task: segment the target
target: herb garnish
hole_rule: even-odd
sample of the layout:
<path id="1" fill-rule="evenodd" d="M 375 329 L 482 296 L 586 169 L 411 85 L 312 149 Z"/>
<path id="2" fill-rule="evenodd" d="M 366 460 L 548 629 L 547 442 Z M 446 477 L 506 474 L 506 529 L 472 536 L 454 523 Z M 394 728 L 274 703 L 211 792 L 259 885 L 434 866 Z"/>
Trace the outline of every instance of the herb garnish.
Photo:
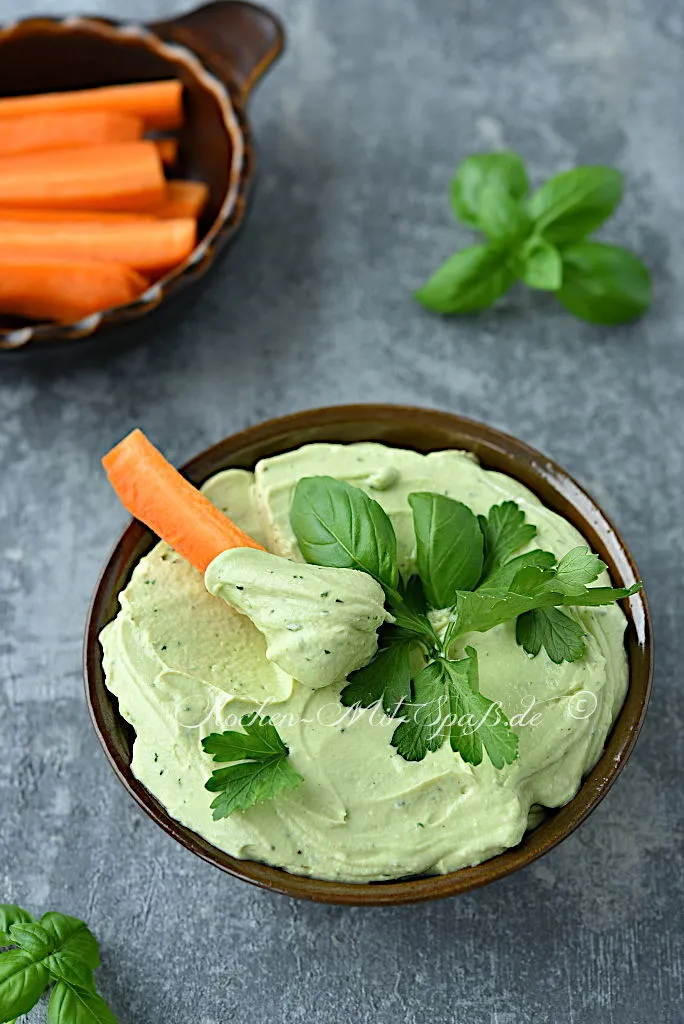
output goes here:
<path id="1" fill-rule="evenodd" d="M 415 295 L 431 311 L 446 314 L 477 312 L 493 304 L 518 278 L 534 289 L 554 292 L 558 301 L 574 315 L 596 324 L 617 324 L 639 317 L 650 305 L 650 277 L 647 269 L 633 253 L 621 247 L 586 240 L 615 210 L 622 196 L 622 175 L 612 167 L 587 166 L 556 174 L 527 199 L 529 186 L 524 162 L 512 151 L 470 155 L 460 165 L 451 186 L 450 200 L 453 214 L 466 225 L 483 233 L 486 241 L 453 254 Z"/>
<path id="2" fill-rule="evenodd" d="M 214 771 L 204 788 L 218 794 L 211 805 L 214 820 L 225 818 L 237 810 L 243 810 L 277 795 L 283 788 L 296 788 L 304 779 L 289 762 L 289 749 L 283 742 L 268 716 L 260 717 L 255 714 L 249 714 L 242 717 L 241 722 L 244 732 L 232 731 L 210 734 L 201 741 L 205 752 L 212 755 L 215 763 L 240 762 Z"/>
<path id="3" fill-rule="evenodd" d="M 12 905 L 0 904 L 0 945 L 13 947 L 0 954 L 0 1021 L 10 1021 L 29 1012 L 49 986 L 54 983 L 48 1007 L 48 1024 L 116 1024 L 116 1020 L 106 1002 L 97 994 L 93 972 L 99 965 L 98 942 L 84 923 L 78 919 L 53 912 L 46 913 L 37 921 L 25 909 Z"/>
<path id="4" fill-rule="evenodd" d="M 466 634 L 487 631 L 509 620 L 516 620 L 516 640 L 530 656 L 538 655 L 542 647 L 553 662 L 576 661 L 586 652 L 581 623 L 560 610 L 563 606 L 590 606 L 613 603 L 640 590 L 640 582 L 629 588 L 589 587 L 607 566 L 586 547 L 576 547 L 559 559 L 552 553 L 538 549 L 517 554 L 535 538 L 536 526 L 525 522 L 524 512 L 511 500 L 491 507 L 486 516 L 476 516 L 465 504 L 440 494 L 422 492 L 409 495 L 416 537 L 418 575 L 404 581 L 399 578 L 396 539 L 390 519 L 377 503 L 360 490 L 326 476 L 300 479 L 292 501 L 291 522 L 303 555 L 317 564 L 358 568 L 369 572 L 383 585 L 394 624 L 381 626 L 377 653 L 368 665 L 351 674 L 340 696 L 343 705 L 367 707 L 380 703 L 387 716 L 403 718 L 390 741 L 405 760 L 420 760 L 446 742 L 470 764 L 480 764 L 485 750 L 496 769 L 512 762 L 517 757 L 517 738 L 500 706 L 479 692 L 477 649 L 465 646 L 464 657 L 451 658 L 454 642 Z M 447 626 L 438 634 L 428 612 L 448 609 Z"/>

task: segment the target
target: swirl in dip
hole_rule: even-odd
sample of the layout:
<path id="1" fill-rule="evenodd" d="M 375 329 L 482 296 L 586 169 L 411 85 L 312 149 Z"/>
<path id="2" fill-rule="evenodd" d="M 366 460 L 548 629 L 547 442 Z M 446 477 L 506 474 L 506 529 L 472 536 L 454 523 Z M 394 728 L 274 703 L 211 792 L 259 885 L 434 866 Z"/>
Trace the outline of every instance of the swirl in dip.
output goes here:
<path id="1" fill-rule="evenodd" d="M 628 674 L 623 638 L 626 619 L 617 605 L 570 610 L 586 631 L 586 655 L 579 661 L 555 665 L 543 651 L 532 659 L 515 643 L 515 621 L 463 639 L 463 646 L 473 639 L 478 650 L 481 692 L 501 704 L 519 738 L 519 759 L 499 771 L 485 757 L 478 767 L 466 763 L 446 744 L 420 762 L 405 762 L 389 743 L 397 723 L 377 709 L 345 709 L 338 700 L 344 679 L 316 689 L 302 683 L 267 659 L 265 637 L 249 619 L 207 591 L 202 575 L 161 542 L 139 563 L 121 597 L 121 612 L 101 633 L 107 684 L 136 733 L 132 765 L 134 774 L 176 819 L 234 857 L 261 861 L 316 878 L 363 882 L 427 873 L 444 873 L 481 862 L 517 844 L 544 807 L 558 807 L 570 800 L 598 758 L 626 693 Z M 325 473 L 364 489 L 387 510 L 397 534 L 401 572 L 414 570 L 415 542 L 408 493 L 433 490 L 460 500 L 478 514 L 509 498 L 515 501 L 538 530 L 534 545 L 561 555 L 585 540 L 568 522 L 542 505 L 530 491 L 507 475 L 482 469 L 472 455 L 452 450 L 423 455 L 372 443 L 345 445 L 315 444 L 259 462 L 254 473 L 230 469 L 209 479 L 202 491 L 243 529 L 272 552 L 302 562 L 289 519 L 293 491 L 299 478 Z M 237 728 L 241 716 L 256 711 L 269 714 L 290 751 L 290 761 L 306 782 L 246 810 L 214 822 L 205 785 L 214 765 L 200 745 L 204 735 Z"/>

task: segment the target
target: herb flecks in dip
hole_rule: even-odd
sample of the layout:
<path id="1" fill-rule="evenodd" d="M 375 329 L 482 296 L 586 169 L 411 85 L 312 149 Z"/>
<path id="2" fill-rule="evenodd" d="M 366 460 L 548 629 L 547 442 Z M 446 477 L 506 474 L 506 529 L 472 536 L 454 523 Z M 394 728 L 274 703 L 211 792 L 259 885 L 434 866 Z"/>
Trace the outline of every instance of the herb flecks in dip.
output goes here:
<path id="1" fill-rule="evenodd" d="M 625 617 L 617 606 L 570 609 L 586 633 L 586 654 L 578 661 L 554 664 L 544 651 L 532 659 L 516 644 L 514 621 L 462 639 L 476 641 L 481 692 L 501 704 L 519 738 L 519 758 L 497 771 L 487 757 L 474 767 L 445 745 L 418 762 L 405 761 L 390 744 L 397 723 L 378 710 L 345 708 L 339 700 L 344 680 L 315 688 L 296 679 L 265 652 L 288 629 L 285 620 L 270 633 L 264 624 L 268 601 L 262 593 L 257 629 L 249 618 L 207 592 L 202 576 L 161 542 L 137 567 L 121 599 L 121 612 L 102 634 L 107 682 L 136 733 L 132 768 L 137 778 L 165 805 L 171 815 L 235 857 L 255 859 L 320 878 L 369 881 L 427 872 L 444 872 L 480 862 L 519 842 L 538 806 L 555 807 L 569 801 L 598 757 L 626 692 Z M 299 552 L 289 518 L 297 480 L 324 473 L 365 489 L 388 512 L 397 535 L 399 564 L 404 577 L 415 570 L 415 537 L 408 494 L 433 491 L 457 498 L 482 516 L 494 505 L 513 498 L 537 530 L 534 545 L 561 555 L 584 542 L 576 530 L 512 478 L 482 469 L 471 456 L 459 452 L 417 453 L 367 443 L 345 446 L 316 444 L 259 463 L 254 474 L 230 469 L 205 484 L 206 495 L 267 550 L 290 559 L 293 573 L 313 579 Z M 270 716 L 303 783 L 273 799 L 214 822 L 205 786 L 214 766 L 202 749 L 202 737 L 240 727 L 241 717 L 256 712 Z M 245 586 L 253 569 L 237 551 L 225 582 Z"/>

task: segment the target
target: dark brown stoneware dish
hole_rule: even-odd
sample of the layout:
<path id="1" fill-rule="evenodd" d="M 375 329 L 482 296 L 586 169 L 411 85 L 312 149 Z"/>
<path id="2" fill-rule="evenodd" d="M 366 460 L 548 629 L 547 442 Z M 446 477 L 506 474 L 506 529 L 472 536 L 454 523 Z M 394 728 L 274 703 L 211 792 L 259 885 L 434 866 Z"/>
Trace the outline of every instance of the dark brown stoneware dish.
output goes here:
<path id="1" fill-rule="evenodd" d="M 254 172 L 254 154 L 245 109 L 251 89 L 283 49 L 283 31 L 277 19 L 263 8 L 236 0 L 219 0 L 177 18 L 145 26 L 93 17 L 32 18 L 0 28 L 0 97 L 177 77 L 183 82 L 186 120 L 174 176 L 206 181 L 210 188 L 210 202 L 199 226 L 199 244 L 186 262 L 150 288 L 141 298 L 124 307 L 90 316 L 75 324 L 34 324 L 0 317 L 0 351 L 89 337 L 100 330 L 142 317 L 206 271 L 219 251 L 234 235 L 243 220 L 249 188 Z"/>
<path id="2" fill-rule="evenodd" d="M 271 891 L 327 903 L 362 905 L 404 904 L 460 894 L 510 874 L 553 848 L 576 828 L 607 793 L 632 750 L 645 715 L 651 686 L 652 646 L 650 619 L 643 592 L 623 603 L 628 622 L 626 637 L 630 677 L 628 695 L 598 764 L 585 779 L 578 793 L 568 805 L 552 812 L 515 847 L 479 865 L 445 875 L 366 884 L 331 882 L 297 876 L 263 864 L 234 859 L 170 817 L 162 806 L 133 776 L 130 766 L 134 732 L 119 714 L 117 701 L 105 687 L 98 634 L 117 613 L 119 596 L 137 562 L 157 541 L 146 527 L 134 520 L 119 540 L 98 583 L 89 616 L 85 644 L 85 677 L 87 698 L 93 723 L 106 754 L 119 779 L 148 815 L 185 847 L 226 872 Z M 357 405 L 307 411 L 261 424 L 224 440 L 190 461 L 183 471 L 195 484 L 228 467 L 252 468 L 257 460 L 315 441 L 344 442 L 371 440 L 425 452 L 449 447 L 474 452 L 484 466 L 507 473 L 529 487 L 545 504 L 570 520 L 609 567 L 613 585 L 628 587 L 638 579 L 636 568 L 618 532 L 599 507 L 570 476 L 543 455 L 523 443 L 488 426 L 444 412 L 385 405 Z"/>

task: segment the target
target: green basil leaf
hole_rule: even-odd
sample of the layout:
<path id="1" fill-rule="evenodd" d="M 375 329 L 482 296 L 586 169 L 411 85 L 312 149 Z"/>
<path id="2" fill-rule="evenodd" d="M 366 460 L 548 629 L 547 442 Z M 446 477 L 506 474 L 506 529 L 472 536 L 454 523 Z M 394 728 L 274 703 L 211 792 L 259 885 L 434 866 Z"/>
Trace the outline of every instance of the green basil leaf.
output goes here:
<path id="1" fill-rule="evenodd" d="M 573 314 L 592 323 L 608 325 L 621 323 L 640 317 L 649 306 L 651 299 L 651 287 L 649 271 L 633 253 L 619 247 L 596 242 L 581 242 L 563 250 L 563 285 L 556 295 L 559 302 Z"/>
<path id="2" fill-rule="evenodd" d="M 561 256 L 557 248 L 553 245 L 540 238 L 535 238 L 531 244 L 525 248 L 522 257 L 522 278 L 528 286 L 538 290 L 556 291 L 561 287 L 563 275 L 563 264 Z"/>
<path id="3" fill-rule="evenodd" d="M 509 248 L 522 240 L 529 232 L 531 225 L 530 219 L 522 203 L 495 183 L 486 183 L 481 191 L 479 215 L 481 228 L 494 246 Z"/>
<path id="4" fill-rule="evenodd" d="M 395 590 L 399 579 L 396 536 L 390 520 L 383 508 L 363 491 L 342 481 L 326 476 L 302 478 L 296 486 L 290 513 L 291 524 L 304 558 L 310 563 L 325 566 L 356 569 L 368 573 L 387 590 Z"/>
<path id="5" fill-rule="evenodd" d="M 14 924 L 35 922 L 33 916 L 27 911 L 15 905 L 5 904 L 0 904 L 0 946 L 11 945 L 12 941 L 9 935 L 9 929 Z"/>
<path id="6" fill-rule="evenodd" d="M 515 270 L 509 265 L 508 254 L 485 245 L 475 245 L 452 255 L 415 294 L 415 298 L 429 310 L 444 314 L 470 313 L 479 311 L 490 306 L 511 287 L 516 278 Z"/>
<path id="7" fill-rule="evenodd" d="M 535 224 L 535 230 L 553 244 L 561 246 L 580 241 L 592 232 L 610 216 L 619 203 L 622 195 L 622 176 L 615 168 L 600 166 L 586 166 L 560 173 L 548 180 L 529 200 L 528 211 Z"/>
<path id="8" fill-rule="evenodd" d="M 51 938 L 51 952 L 67 952 L 79 958 L 91 969 L 97 968 L 100 964 L 98 945 L 97 941 L 83 921 L 69 916 L 54 912 L 48 912 L 41 917 L 40 925 Z"/>
<path id="9" fill-rule="evenodd" d="M 44 962 L 51 976 L 56 980 L 64 981 L 76 987 L 95 992 L 95 982 L 92 970 L 75 954 L 66 952 L 58 952 L 47 957 Z"/>
<path id="10" fill-rule="evenodd" d="M 489 188 L 518 200 L 522 199 L 527 193 L 529 188 L 525 166 L 520 157 L 513 152 L 504 151 L 480 154 L 474 154 L 466 158 L 459 166 L 451 185 L 450 194 L 451 207 L 456 217 L 470 227 L 484 229 L 482 218 L 482 191 Z"/>
<path id="11" fill-rule="evenodd" d="M 54 987 L 49 1003 L 47 1020 L 48 1024 L 117 1024 L 116 1019 L 105 1001 L 94 992 L 76 988 L 60 980 Z"/>
<path id="12" fill-rule="evenodd" d="M 38 1001 L 50 981 L 48 970 L 43 963 L 35 963 L 31 954 L 23 950 L 11 950 L 0 955 L 0 1021 L 8 1021 L 13 1017 L 18 1017 L 29 1012 Z"/>
<path id="13" fill-rule="evenodd" d="M 19 946 L 35 959 L 40 959 L 46 956 L 51 950 L 51 942 L 50 935 L 36 922 L 23 923 L 19 922 L 11 926 L 9 932 L 11 942 Z"/>
<path id="14" fill-rule="evenodd" d="M 453 606 L 459 591 L 473 590 L 482 574 L 484 555 L 484 538 L 477 518 L 466 505 L 443 495 L 427 492 L 414 492 L 407 497 L 412 509 L 416 536 L 418 569 L 429 604 L 438 609 Z"/>

